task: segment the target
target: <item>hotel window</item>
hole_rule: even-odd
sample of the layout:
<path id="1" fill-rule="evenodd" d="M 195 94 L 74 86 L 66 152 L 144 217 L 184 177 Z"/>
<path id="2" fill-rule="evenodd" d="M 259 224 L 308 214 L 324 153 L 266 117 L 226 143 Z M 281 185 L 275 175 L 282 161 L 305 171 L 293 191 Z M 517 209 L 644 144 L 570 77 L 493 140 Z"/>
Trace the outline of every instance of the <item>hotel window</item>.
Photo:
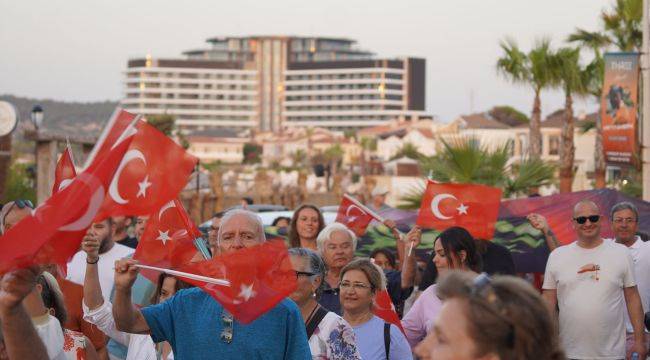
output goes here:
<path id="1" fill-rule="evenodd" d="M 548 154 L 551 155 L 559 155 L 560 141 L 560 140 L 559 136 L 549 136 L 549 149 Z"/>

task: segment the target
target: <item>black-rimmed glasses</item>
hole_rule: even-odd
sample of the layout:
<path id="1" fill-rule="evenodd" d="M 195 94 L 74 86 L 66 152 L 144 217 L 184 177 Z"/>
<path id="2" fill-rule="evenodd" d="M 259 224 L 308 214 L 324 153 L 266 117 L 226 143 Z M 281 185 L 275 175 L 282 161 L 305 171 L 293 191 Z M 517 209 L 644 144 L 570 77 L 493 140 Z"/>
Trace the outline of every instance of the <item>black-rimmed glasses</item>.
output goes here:
<path id="1" fill-rule="evenodd" d="M 315 273 L 302 271 L 295 271 L 296 277 L 297 280 L 300 276 L 309 277 L 316 275 Z"/>

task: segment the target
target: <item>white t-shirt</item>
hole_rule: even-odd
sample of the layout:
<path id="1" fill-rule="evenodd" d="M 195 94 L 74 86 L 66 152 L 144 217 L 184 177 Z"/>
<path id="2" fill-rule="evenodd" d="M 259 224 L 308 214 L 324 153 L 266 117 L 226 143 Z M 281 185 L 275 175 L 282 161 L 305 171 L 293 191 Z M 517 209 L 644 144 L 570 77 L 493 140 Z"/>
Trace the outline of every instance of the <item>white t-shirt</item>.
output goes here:
<path id="1" fill-rule="evenodd" d="M 602 244 L 592 249 L 581 248 L 576 242 L 556 248 L 550 255 L 547 263 L 543 289 L 556 289 L 559 311 L 560 339 L 565 350 L 567 358 L 578 359 L 620 359 L 625 357 L 625 326 L 624 322 L 626 309 L 623 289 L 636 285 L 633 272 L 633 263 L 629 252 L 625 246 L 604 240 Z M 600 270 L 577 273 L 582 267 L 596 264 Z"/>
<path id="2" fill-rule="evenodd" d="M 633 260 L 634 268 L 634 274 L 642 304 L 643 310 L 644 313 L 650 310 L 650 242 L 648 243 L 642 241 L 639 236 L 636 236 L 636 241 L 631 246 L 627 247 Z M 626 331 L 629 333 L 633 333 L 633 328 L 629 316 L 626 310 Z M 614 242 L 615 242 L 615 239 L 606 239 Z"/>
<path id="3" fill-rule="evenodd" d="M 111 250 L 99 255 L 98 268 L 98 273 L 103 297 L 105 301 L 110 301 L 114 283 L 114 271 L 115 261 L 131 256 L 135 250 L 120 244 L 115 243 Z M 83 286 L 86 269 L 86 260 L 87 256 L 84 251 L 78 251 L 67 265 L 67 280 L 74 282 Z"/>
<path id="4" fill-rule="evenodd" d="M 64 344 L 64 340 L 63 329 L 59 320 L 48 313 L 42 316 L 31 318 L 38 335 L 44 344 L 48 354 L 48 357 L 52 360 L 66 360 L 67 358 L 63 350 Z"/>

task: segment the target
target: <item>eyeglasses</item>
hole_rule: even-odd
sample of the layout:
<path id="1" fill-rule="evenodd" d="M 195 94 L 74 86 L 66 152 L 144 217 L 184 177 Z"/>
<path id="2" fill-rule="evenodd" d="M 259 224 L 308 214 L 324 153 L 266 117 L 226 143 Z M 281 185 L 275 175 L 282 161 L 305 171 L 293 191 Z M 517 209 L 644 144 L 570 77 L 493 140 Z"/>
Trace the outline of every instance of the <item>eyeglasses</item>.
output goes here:
<path id="1" fill-rule="evenodd" d="M 491 280 L 488 274 L 484 273 L 481 273 L 474 279 L 472 287 L 470 291 L 470 300 L 474 300 L 474 303 L 480 304 L 489 311 L 501 318 L 508 324 L 509 328 L 507 343 L 510 348 L 514 347 L 515 333 L 514 325 L 505 311 L 505 307 L 495 292 L 492 286 Z"/>
<path id="2" fill-rule="evenodd" d="M 374 287 L 370 285 L 361 283 L 360 282 L 350 283 L 352 282 L 344 281 L 346 282 L 341 282 L 338 287 L 342 290 L 346 290 L 353 289 L 356 291 L 361 291 L 367 289 L 373 289 Z"/>
<path id="3" fill-rule="evenodd" d="M 300 276 L 309 277 L 316 275 L 316 274 L 311 272 L 295 271 L 296 277 L 297 280 Z"/>
<path id="4" fill-rule="evenodd" d="M 628 224 L 637 222 L 637 220 L 632 218 L 616 218 L 612 220 L 614 221 L 613 222 L 617 224 L 621 224 L 623 223 Z"/>
<path id="5" fill-rule="evenodd" d="M 220 335 L 221 340 L 226 343 L 229 344 L 232 342 L 234 330 L 233 327 L 234 320 L 232 314 L 231 314 L 224 310 L 221 317 L 222 323 L 224 327 Z"/>
<path id="6" fill-rule="evenodd" d="M 574 220 L 579 224 L 585 224 L 588 219 L 591 223 L 597 223 L 599 220 L 601 216 L 599 215 L 591 215 L 589 216 L 583 216 L 575 217 Z"/>

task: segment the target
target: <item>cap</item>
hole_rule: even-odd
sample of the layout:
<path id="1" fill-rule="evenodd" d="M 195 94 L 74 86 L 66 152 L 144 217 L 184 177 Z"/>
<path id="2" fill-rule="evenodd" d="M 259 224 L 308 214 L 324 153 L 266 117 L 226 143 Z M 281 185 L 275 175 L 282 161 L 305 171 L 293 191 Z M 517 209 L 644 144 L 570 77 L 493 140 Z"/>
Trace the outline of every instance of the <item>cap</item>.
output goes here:
<path id="1" fill-rule="evenodd" d="M 385 195 L 389 192 L 387 188 L 383 186 L 379 185 L 375 186 L 371 193 L 372 196 L 376 196 Z"/>

